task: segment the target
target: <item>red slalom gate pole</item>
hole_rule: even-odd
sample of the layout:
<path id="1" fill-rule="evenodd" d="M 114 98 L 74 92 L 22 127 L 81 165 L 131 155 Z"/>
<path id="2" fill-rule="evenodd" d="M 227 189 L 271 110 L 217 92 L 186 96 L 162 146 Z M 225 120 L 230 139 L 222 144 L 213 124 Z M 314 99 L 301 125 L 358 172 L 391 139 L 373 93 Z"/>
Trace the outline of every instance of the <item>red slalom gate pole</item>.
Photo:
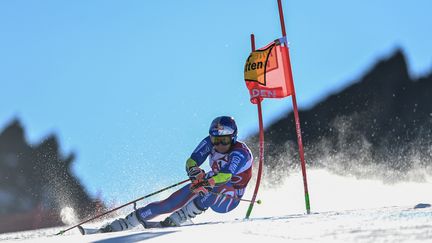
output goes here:
<path id="1" fill-rule="evenodd" d="M 292 100 L 295 120 L 297 139 L 299 150 L 303 179 L 304 186 L 305 200 L 307 214 L 310 214 L 310 201 L 309 197 L 307 180 L 306 167 L 302 138 L 301 133 L 300 121 L 298 113 L 295 90 L 293 82 L 291 83 L 292 93 Z M 281 25 L 282 34 L 286 39 L 286 33 L 283 13 L 281 0 L 276 0 L 278 1 L 278 5 L 280 21 Z M 286 63 L 289 65 L 289 70 L 291 77 L 293 77 L 292 72 L 289 55 L 288 48 L 284 51 L 286 51 L 286 55 L 288 59 Z"/>
<path id="2" fill-rule="evenodd" d="M 258 114 L 259 122 L 259 166 L 258 170 L 257 179 L 254 192 L 248 209 L 245 218 L 248 219 L 252 211 L 258 192 L 262 175 L 263 164 L 264 158 L 264 132 L 262 114 L 261 101 L 262 101 L 261 97 L 256 97 L 257 101 Z M 252 51 L 255 51 L 255 39 L 253 34 L 251 34 L 251 45 Z"/>

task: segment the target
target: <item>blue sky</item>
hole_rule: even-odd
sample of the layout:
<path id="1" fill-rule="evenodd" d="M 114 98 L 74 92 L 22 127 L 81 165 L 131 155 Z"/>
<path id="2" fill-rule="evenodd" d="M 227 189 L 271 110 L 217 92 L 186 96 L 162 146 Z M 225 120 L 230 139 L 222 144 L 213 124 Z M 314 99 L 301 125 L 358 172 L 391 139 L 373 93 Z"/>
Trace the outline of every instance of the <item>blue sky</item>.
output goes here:
<path id="1" fill-rule="evenodd" d="M 99 190 L 105 199 L 123 202 L 184 179 L 184 162 L 201 139 L 206 136 L 209 124 L 214 117 L 227 114 L 235 117 L 240 128 L 240 137 L 243 138 L 257 130 L 256 106 L 250 104 L 247 90 L 243 81 L 243 65 L 250 51 L 250 34 L 255 33 L 257 48 L 281 36 L 276 0 L 268 1 L 249 0 L 187 1 L 21 1 L 5 0 L 0 3 L 0 130 L 14 118 L 19 118 L 25 126 L 28 140 L 35 144 L 53 132 L 58 136 L 62 150 L 66 154 L 73 152 L 77 154 L 73 170 L 94 196 Z M 306 108 L 355 81 L 379 59 L 387 57 L 397 48 L 402 48 L 407 57 L 411 74 L 415 77 L 428 73 L 432 68 L 431 2 L 427 0 L 409 0 L 355 1 L 329 0 L 325 1 L 283 1 L 287 33 L 290 44 L 293 72 L 299 107 Z M 265 125 L 287 112 L 291 106 L 290 99 L 278 100 L 266 100 L 263 105 Z"/>

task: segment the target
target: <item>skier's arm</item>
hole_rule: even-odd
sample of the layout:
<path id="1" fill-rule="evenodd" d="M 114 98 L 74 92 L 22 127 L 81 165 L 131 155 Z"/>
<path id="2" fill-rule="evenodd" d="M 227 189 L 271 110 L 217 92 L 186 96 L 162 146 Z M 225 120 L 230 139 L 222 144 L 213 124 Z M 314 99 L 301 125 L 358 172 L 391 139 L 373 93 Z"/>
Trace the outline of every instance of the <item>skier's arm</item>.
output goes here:
<path id="1" fill-rule="evenodd" d="M 191 191 L 195 193 L 200 193 L 204 194 L 208 192 L 209 188 L 213 188 L 215 186 L 221 185 L 226 183 L 230 181 L 233 175 L 234 175 L 246 164 L 249 156 L 241 151 L 233 151 L 229 156 L 229 162 L 226 167 L 222 168 L 218 173 L 213 175 L 211 170 L 204 179 L 200 179 L 192 182 Z"/>
<path id="2" fill-rule="evenodd" d="M 207 158 L 211 151 L 211 144 L 210 137 L 208 136 L 200 142 L 200 143 L 193 152 L 186 162 L 186 170 L 187 170 L 191 167 L 196 166 L 200 166 Z"/>
<path id="3" fill-rule="evenodd" d="M 211 177 L 216 185 L 220 184 L 224 184 L 231 180 L 232 176 L 232 174 L 230 173 L 226 173 L 220 172 L 215 175 Z"/>
<path id="4" fill-rule="evenodd" d="M 191 180 L 202 179 L 205 175 L 205 171 L 198 167 L 206 160 L 206 159 L 210 153 L 211 149 L 210 144 L 210 137 L 205 137 L 207 138 L 203 139 L 191 155 L 191 157 L 187 159 L 185 168 L 188 175 Z"/>
<path id="5" fill-rule="evenodd" d="M 187 170 L 192 167 L 197 166 L 198 166 L 197 162 L 193 159 L 191 157 L 187 159 L 186 164 L 186 170 Z"/>

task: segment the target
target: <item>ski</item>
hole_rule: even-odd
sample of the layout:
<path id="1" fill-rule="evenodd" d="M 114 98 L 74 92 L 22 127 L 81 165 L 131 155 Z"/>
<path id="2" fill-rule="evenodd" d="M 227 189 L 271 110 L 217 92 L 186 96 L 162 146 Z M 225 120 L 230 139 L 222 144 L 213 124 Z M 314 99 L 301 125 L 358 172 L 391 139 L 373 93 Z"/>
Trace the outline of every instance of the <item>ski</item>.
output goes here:
<path id="1" fill-rule="evenodd" d="M 77 226 L 78 229 L 82 235 L 88 235 L 102 233 L 104 232 L 99 229 L 101 228 L 85 228 L 81 226 Z M 166 226 L 164 226 L 160 223 L 162 222 L 154 221 L 148 221 L 143 225 L 145 229 L 162 228 L 166 228 Z"/>
<path id="2" fill-rule="evenodd" d="M 81 226 L 77 226 L 77 227 L 82 235 L 87 235 L 100 233 L 102 232 L 98 229 L 100 228 L 85 228 Z"/>
<path id="3" fill-rule="evenodd" d="M 156 221 L 147 221 L 145 222 L 144 223 L 144 228 L 148 229 L 157 228 L 164 228 L 167 226 L 164 226 L 160 223 L 162 222 Z"/>

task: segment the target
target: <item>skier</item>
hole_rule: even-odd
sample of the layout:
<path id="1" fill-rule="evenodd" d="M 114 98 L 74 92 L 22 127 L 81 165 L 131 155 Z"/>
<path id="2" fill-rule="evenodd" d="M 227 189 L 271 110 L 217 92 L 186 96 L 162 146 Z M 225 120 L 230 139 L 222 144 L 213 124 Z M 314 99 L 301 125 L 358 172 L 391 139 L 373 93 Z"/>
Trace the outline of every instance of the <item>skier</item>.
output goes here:
<path id="1" fill-rule="evenodd" d="M 237 207 L 240 201 L 234 198 L 240 198 L 244 195 L 245 189 L 251 177 L 252 173 L 253 156 L 246 144 L 237 140 L 237 128 L 234 118 L 227 116 L 221 116 L 214 119 L 211 124 L 209 130 L 209 136 L 203 139 L 186 162 L 186 172 L 192 182 L 172 194 L 167 199 L 157 202 L 151 203 L 131 213 L 124 218 L 117 219 L 110 223 L 98 229 L 91 232 L 79 227 L 81 234 L 113 232 L 130 229 L 137 226 L 142 225 L 146 228 L 159 227 L 172 227 L 179 226 L 183 223 L 191 219 L 205 211 L 210 207 L 213 211 L 220 213 L 226 213 Z M 149 220 L 159 215 L 174 212 L 164 220 L 160 222 L 150 222 Z M 209 157 L 211 171 L 206 173 L 200 166 L 203 162 Z"/>

